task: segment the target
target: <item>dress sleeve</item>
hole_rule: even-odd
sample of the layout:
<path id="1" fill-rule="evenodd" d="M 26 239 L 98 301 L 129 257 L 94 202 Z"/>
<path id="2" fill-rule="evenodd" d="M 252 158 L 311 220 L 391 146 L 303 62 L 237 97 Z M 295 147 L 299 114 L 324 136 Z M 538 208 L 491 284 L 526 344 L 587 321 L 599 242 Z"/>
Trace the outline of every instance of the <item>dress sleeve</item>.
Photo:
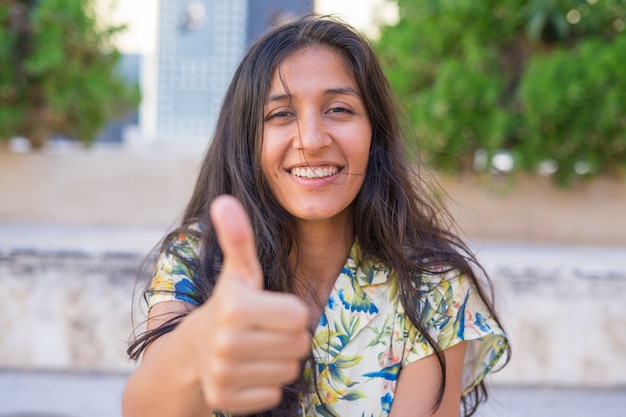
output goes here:
<path id="1" fill-rule="evenodd" d="M 464 341 L 468 342 L 466 351 L 463 375 L 463 392 L 467 393 L 480 383 L 506 353 L 508 345 L 508 338 L 489 311 L 471 281 L 462 275 L 456 274 L 438 275 L 427 276 L 420 289 L 420 298 L 419 303 L 421 320 L 431 337 L 438 343 L 440 348 L 444 350 Z M 410 337 L 407 341 L 406 354 L 403 361 L 404 365 L 434 353 L 434 350 L 407 319 L 409 328 L 405 329 Z"/>
<path id="2" fill-rule="evenodd" d="M 182 301 L 196 305 L 200 304 L 198 295 L 194 281 L 196 278 L 200 244 L 198 238 L 183 232 L 169 237 L 157 260 L 152 280 L 147 293 L 148 310 L 156 304 L 165 301 Z"/>

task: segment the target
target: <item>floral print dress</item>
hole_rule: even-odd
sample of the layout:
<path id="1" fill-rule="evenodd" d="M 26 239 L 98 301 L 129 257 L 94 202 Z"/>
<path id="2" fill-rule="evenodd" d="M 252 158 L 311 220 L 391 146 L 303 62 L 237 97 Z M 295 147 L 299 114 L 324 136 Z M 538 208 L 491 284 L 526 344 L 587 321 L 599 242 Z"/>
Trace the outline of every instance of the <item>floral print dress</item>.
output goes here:
<path id="1" fill-rule="evenodd" d="M 337 416 L 382 417 L 388 415 L 392 405 L 399 371 L 405 366 L 435 352 L 407 317 L 399 298 L 397 286 L 392 272 L 383 265 L 361 255 L 359 244 L 355 242 L 331 293 L 313 337 L 312 346 L 315 368 L 305 368 L 305 377 L 311 381 L 317 380 L 317 393 L 304 395 L 301 400 L 303 416 Z M 418 301 L 421 321 L 442 350 L 467 340 L 463 379 L 463 391 L 468 392 L 480 382 L 505 353 L 508 343 L 506 335 L 491 316 L 469 281 L 458 273 L 424 275 L 419 291 L 420 297 Z M 159 258 L 148 296 L 149 308 L 160 301 L 179 300 L 196 304 L 192 273 L 171 253 L 163 252 Z M 199 244 L 195 238 L 180 234 L 172 244 L 178 255 L 191 258 L 197 257 Z"/>

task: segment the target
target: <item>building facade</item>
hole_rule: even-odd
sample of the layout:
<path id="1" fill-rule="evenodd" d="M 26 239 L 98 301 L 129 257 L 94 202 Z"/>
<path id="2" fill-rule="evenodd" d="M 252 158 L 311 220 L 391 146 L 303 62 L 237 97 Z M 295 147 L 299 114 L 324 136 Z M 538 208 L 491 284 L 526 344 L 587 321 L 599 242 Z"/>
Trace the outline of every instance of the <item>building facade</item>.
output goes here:
<path id="1" fill-rule="evenodd" d="M 156 61 L 156 104 L 153 134 L 156 141 L 175 142 L 205 142 L 210 137 L 216 121 L 224 94 L 234 70 L 249 44 L 255 40 L 273 24 L 313 10 L 313 1 L 260 0 L 160 0 L 159 7 L 158 45 Z"/>

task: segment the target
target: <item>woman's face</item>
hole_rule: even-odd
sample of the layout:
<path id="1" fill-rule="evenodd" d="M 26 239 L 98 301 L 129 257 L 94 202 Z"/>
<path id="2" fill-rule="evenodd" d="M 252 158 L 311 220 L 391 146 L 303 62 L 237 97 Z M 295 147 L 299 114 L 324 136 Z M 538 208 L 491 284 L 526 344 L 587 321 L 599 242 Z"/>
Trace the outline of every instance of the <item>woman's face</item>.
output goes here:
<path id="1" fill-rule="evenodd" d="M 346 221 L 350 206 L 362 186 L 365 177 L 372 134 L 372 128 L 357 85 L 339 53 L 327 47 L 317 46 L 303 48 L 288 56 L 279 66 L 272 79 L 264 110 L 263 143 L 261 153 L 261 167 L 273 194 L 284 209 L 297 219 L 305 221 Z"/>

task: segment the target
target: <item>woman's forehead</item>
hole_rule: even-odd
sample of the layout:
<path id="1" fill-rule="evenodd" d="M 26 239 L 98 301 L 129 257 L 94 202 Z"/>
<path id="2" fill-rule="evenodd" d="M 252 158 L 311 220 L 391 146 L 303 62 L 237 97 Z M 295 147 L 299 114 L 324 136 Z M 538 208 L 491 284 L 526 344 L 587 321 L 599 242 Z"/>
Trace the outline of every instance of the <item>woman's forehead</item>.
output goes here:
<path id="1" fill-rule="evenodd" d="M 340 72 L 349 78 L 351 84 L 358 88 L 357 82 L 352 69 L 343 53 L 335 48 L 324 45 L 312 45 L 301 47 L 291 52 L 282 59 L 273 69 L 271 78 L 268 83 L 268 88 L 266 100 L 272 95 L 286 93 L 289 88 L 289 77 L 295 75 L 297 76 L 300 71 L 309 69 L 309 66 L 318 66 L 320 72 L 316 74 L 322 75 L 330 71 L 332 67 L 337 70 L 336 62 L 340 64 Z"/>

